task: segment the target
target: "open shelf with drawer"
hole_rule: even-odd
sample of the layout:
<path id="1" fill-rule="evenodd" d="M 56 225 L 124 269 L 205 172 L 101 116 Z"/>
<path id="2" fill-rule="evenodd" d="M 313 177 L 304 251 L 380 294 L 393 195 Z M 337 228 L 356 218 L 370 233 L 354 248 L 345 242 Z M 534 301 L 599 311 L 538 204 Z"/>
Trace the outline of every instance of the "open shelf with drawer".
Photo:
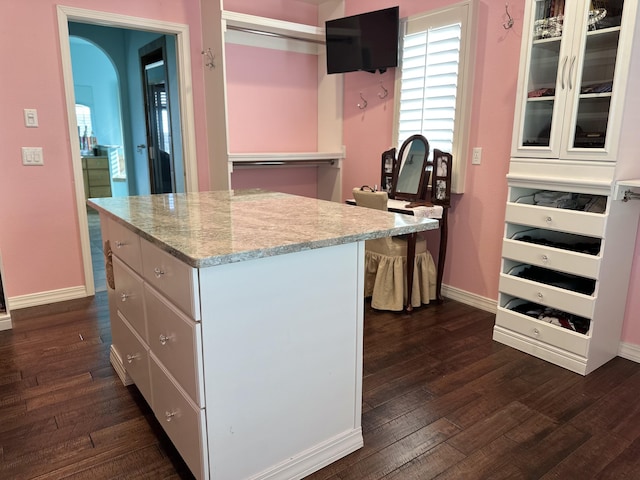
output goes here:
<path id="1" fill-rule="evenodd" d="M 625 214 L 632 226 L 637 224 L 637 215 L 623 202 L 613 200 L 612 189 L 592 184 L 567 181 L 552 182 L 531 178 L 510 178 L 506 210 L 498 300 L 494 339 L 579 373 L 586 374 L 617 355 L 626 297 L 625 252 L 629 252 L 628 242 L 619 235 L 631 234 L 624 225 Z M 619 279 L 614 272 L 620 272 Z"/>

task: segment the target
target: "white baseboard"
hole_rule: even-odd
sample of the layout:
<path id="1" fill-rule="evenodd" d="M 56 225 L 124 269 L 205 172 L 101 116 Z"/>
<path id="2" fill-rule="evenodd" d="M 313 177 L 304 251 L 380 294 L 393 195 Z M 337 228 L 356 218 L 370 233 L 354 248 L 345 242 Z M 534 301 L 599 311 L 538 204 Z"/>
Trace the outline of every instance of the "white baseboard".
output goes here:
<path id="1" fill-rule="evenodd" d="M 336 461 L 357 450 L 363 446 L 363 440 L 361 428 L 357 428 L 343 433 L 309 449 L 267 470 L 250 477 L 250 480 L 281 480 L 295 478 L 302 478 Z"/>
<path id="2" fill-rule="evenodd" d="M 10 310 L 15 310 L 23 308 L 31 307 L 88 297 L 87 292 L 84 286 L 77 286 L 68 288 L 19 296 L 7 298 L 8 303 Z"/>
<path id="3" fill-rule="evenodd" d="M 134 383 L 133 380 L 126 371 L 122 360 L 119 354 L 112 344 L 110 348 L 110 363 L 125 386 L 131 385 Z"/>
<path id="4" fill-rule="evenodd" d="M 627 343 L 621 343 L 619 347 L 618 356 L 635 362 L 640 364 L 640 345 L 635 345 Z"/>
<path id="5" fill-rule="evenodd" d="M 8 315 L 0 315 L 0 331 L 12 329 L 12 324 L 10 315 L 6 314 Z"/>
<path id="6" fill-rule="evenodd" d="M 472 306 L 491 313 L 497 313 L 497 301 L 489 298 L 484 297 L 443 284 L 442 287 L 442 295 L 453 300 Z"/>

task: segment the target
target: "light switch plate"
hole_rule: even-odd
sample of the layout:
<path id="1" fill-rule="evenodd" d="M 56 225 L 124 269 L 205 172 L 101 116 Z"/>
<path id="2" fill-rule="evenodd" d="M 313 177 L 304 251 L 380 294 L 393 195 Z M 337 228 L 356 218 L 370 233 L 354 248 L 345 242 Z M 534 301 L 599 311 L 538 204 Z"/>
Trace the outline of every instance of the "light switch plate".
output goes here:
<path id="1" fill-rule="evenodd" d="M 41 166 L 44 164 L 43 159 L 43 151 L 42 147 L 22 147 L 22 161 L 23 165 L 28 166 Z"/>
<path id="2" fill-rule="evenodd" d="M 25 127 L 32 128 L 37 128 L 38 126 L 38 117 L 37 110 L 35 109 L 24 109 L 24 119 Z"/>
<path id="3" fill-rule="evenodd" d="M 472 164 L 477 165 L 481 164 L 482 151 L 482 147 L 474 147 L 472 153 Z"/>

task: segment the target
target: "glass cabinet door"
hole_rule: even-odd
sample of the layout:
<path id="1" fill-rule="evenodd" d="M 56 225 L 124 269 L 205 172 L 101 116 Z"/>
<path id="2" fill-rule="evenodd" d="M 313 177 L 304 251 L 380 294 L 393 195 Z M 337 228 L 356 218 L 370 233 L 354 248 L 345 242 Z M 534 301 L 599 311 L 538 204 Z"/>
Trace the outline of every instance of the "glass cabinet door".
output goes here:
<path id="1" fill-rule="evenodd" d="M 529 2 L 529 38 L 528 63 L 524 76 L 520 81 L 525 83 L 521 86 L 525 98 L 521 99 L 520 126 L 516 147 L 519 151 L 528 151 L 530 156 L 558 156 L 560 146 L 552 147 L 552 132 L 562 129 L 562 119 L 566 97 L 560 90 L 567 87 L 560 82 L 559 70 L 566 72 L 571 43 L 571 38 L 567 38 L 563 28 L 565 14 L 564 9 L 564 1 L 548 0 L 537 0 Z"/>
<path id="2" fill-rule="evenodd" d="M 621 22 L 624 0 L 593 0 L 586 2 L 586 11 L 581 12 L 586 23 L 582 26 L 582 40 L 580 44 L 580 50 L 576 52 L 575 68 L 581 67 L 581 71 L 570 71 L 568 76 L 569 87 L 575 104 L 571 110 L 573 117 L 568 126 L 570 130 L 565 132 L 568 149 L 605 149 L 607 132 L 613 89 L 613 84 L 621 26 Z"/>
<path id="3" fill-rule="evenodd" d="M 527 5 L 529 43 L 525 67 L 521 67 L 519 90 L 524 98 L 520 98 L 517 110 L 512 153 L 513 157 L 550 158 L 578 158 L 582 155 L 591 158 L 595 156 L 606 157 L 605 147 L 612 95 L 613 81 L 621 29 L 621 21 L 624 0 L 530 0 Z"/>

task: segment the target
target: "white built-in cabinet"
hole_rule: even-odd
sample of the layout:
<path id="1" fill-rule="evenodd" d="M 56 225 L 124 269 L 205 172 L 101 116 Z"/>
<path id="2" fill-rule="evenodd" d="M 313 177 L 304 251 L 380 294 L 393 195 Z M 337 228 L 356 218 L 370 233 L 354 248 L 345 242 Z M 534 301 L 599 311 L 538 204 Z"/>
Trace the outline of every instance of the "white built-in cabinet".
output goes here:
<path id="1" fill-rule="evenodd" d="M 640 190 L 640 137 L 636 134 L 640 116 L 640 45 L 637 2 L 629 0 L 576 1 L 528 0 L 526 4 L 510 167 L 507 177 L 508 188 L 497 313 L 493 339 L 581 374 L 588 374 L 618 354 L 640 211 L 637 195 Z"/>
<path id="2" fill-rule="evenodd" d="M 324 42 L 324 21 L 331 18 L 338 18 L 344 14 L 343 0 L 298 0 L 298 2 L 318 4 L 318 25 L 308 25 L 225 10 L 223 0 L 201 3 L 205 62 L 209 64 L 205 71 L 205 92 L 210 155 L 210 181 L 212 189 L 229 189 L 230 177 L 235 168 L 271 168 L 287 165 L 304 166 L 317 168 L 317 190 L 319 199 L 340 201 L 342 193 L 342 162 L 346 155 L 342 140 L 342 100 L 343 84 L 342 75 L 327 75 Z M 317 150 L 309 152 L 265 152 L 237 153 L 228 151 L 228 135 L 225 58 L 224 42 L 238 43 L 263 48 L 273 48 L 313 54 L 318 56 L 318 133 Z M 296 0 L 289 3 L 295 8 Z"/>

